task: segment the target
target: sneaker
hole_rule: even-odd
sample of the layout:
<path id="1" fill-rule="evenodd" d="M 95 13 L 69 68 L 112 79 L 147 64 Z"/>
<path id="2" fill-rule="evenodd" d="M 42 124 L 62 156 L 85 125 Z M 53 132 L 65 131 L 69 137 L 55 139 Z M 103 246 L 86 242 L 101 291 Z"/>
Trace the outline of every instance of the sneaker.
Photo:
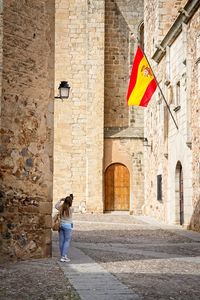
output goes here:
<path id="1" fill-rule="evenodd" d="M 69 262 L 71 260 L 69 258 L 65 257 L 61 257 L 60 261 L 63 262 Z"/>
<path id="2" fill-rule="evenodd" d="M 60 262 L 65 262 L 65 257 L 61 257 Z"/>
<path id="3" fill-rule="evenodd" d="M 63 257 L 65 258 L 65 262 L 69 262 L 70 260 L 67 256 Z"/>

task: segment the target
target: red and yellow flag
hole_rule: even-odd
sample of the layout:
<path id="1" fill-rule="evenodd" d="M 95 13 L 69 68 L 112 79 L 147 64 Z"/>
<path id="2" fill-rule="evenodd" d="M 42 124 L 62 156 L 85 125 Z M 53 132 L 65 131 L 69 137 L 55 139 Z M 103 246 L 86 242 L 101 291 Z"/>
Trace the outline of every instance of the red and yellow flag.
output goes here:
<path id="1" fill-rule="evenodd" d="M 133 62 L 133 63 L 131 75 L 129 83 L 128 91 L 127 96 L 127 102 L 129 106 L 135 105 L 138 106 L 142 106 L 146 107 L 148 104 L 152 96 L 156 89 L 157 85 L 157 83 L 147 60 L 139 45 Z"/>

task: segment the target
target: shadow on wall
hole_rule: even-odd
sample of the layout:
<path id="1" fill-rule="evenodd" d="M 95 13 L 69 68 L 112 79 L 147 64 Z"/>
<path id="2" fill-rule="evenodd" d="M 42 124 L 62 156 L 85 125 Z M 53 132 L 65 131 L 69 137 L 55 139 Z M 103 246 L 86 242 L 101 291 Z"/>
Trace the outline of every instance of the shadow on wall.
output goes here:
<path id="1" fill-rule="evenodd" d="M 193 214 L 191 218 L 190 223 L 188 227 L 188 229 L 193 230 L 199 232 L 200 232 L 200 198 L 197 202 L 197 203 L 194 210 Z"/>

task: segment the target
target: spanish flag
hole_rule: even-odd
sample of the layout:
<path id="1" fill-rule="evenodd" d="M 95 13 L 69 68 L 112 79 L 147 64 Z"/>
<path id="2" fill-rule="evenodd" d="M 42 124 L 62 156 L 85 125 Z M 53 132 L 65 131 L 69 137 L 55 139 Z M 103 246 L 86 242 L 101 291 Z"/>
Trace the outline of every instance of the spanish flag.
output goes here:
<path id="1" fill-rule="evenodd" d="M 129 106 L 135 105 L 138 106 L 142 106 L 146 107 L 148 104 L 152 96 L 156 89 L 157 85 L 157 83 L 151 68 L 141 48 L 138 45 L 138 47 L 133 63 L 131 75 L 129 83 L 128 91 L 127 96 L 127 102 Z"/>

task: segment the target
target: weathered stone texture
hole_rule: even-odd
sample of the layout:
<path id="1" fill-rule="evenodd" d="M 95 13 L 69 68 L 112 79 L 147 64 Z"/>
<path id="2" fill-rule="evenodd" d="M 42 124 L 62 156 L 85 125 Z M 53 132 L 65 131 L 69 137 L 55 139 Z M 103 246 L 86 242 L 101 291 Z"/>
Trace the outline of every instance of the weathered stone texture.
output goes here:
<path id="1" fill-rule="evenodd" d="M 92 211 L 103 212 L 103 191 L 102 187 L 103 177 L 102 167 L 103 163 L 103 136 L 104 130 L 103 126 L 104 118 L 104 60 L 105 30 L 104 28 L 105 16 L 105 0 L 96 0 L 88 2 L 88 40 L 89 38 L 88 49 L 88 93 L 86 105 L 87 116 L 86 149 L 86 155 L 87 159 L 86 164 L 86 191 L 87 207 L 88 211 Z M 84 203 L 83 208 L 84 210 Z"/>
<path id="2" fill-rule="evenodd" d="M 44 237 L 51 234 L 51 224 L 45 218 L 51 215 L 52 187 L 53 125 L 53 84 L 54 76 L 53 72 L 54 58 L 54 1 L 16 1 L 12 1 L 4 1 L 3 18 L 3 67 L 1 113 L 1 205 L 0 217 L 2 222 L 1 231 L 3 239 L 1 258 L 5 255 L 12 258 L 39 257 L 50 255 L 51 249 L 51 242 Z M 48 203 L 51 209 L 45 210 L 41 209 L 41 203 Z"/>
<path id="3" fill-rule="evenodd" d="M 106 134 L 109 134 L 111 129 L 116 130 L 120 129 L 118 137 L 122 136 L 128 139 L 133 136 L 142 139 L 143 135 L 143 110 L 139 108 L 128 109 L 125 101 L 129 73 L 136 45 L 135 41 L 129 39 L 132 33 L 137 36 L 139 25 L 143 18 L 143 1 L 126 1 L 126 4 L 122 1 L 76 1 L 62 0 L 56 2 L 56 19 L 55 88 L 56 90 L 61 80 L 68 80 L 72 87 L 70 97 L 68 101 L 57 100 L 55 104 L 54 157 L 54 201 L 63 196 L 72 192 L 74 193 L 74 208 L 81 211 L 103 211 L 103 150 L 104 126 Z M 111 155 L 106 151 L 104 158 Z"/>
<path id="4" fill-rule="evenodd" d="M 166 49 L 166 54 L 157 66 L 151 61 L 153 68 L 165 96 L 170 106 L 171 111 L 178 126 L 177 130 L 158 89 L 152 99 L 145 114 L 145 134 L 148 138 L 148 142 L 152 147 L 146 149 L 145 156 L 145 201 L 144 212 L 148 214 L 171 223 L 180 224 L 180 198 L 179 173 L 178 164 L 182 165 L 183 179 L 184 225 L 199 230 L 199 132 L 200 128 L 199 117 L 199 98 L 198 75 L 198 56 L 199 58 L 197 43 L 200 23 L 199 8 L 188 24 L 182 24 L 181 32 L 175 39 Z M 154 21 L 159 18 L 160 11 L 156 5 L 159 1 L 154 1 L 155 8 L 153 16 L 150 15 L 149 1 L 145 1 L 145 51 L 149 59 L 153 53 L 152 33 L 151 29 L 155 26 L 155 33 L 160 25 Z M 156 176 L 162 174 L 162 202 L 157 200 L 157 183 Z M 173 25 L 173 21 L 171 24 L 166 24 L 166 30 Z M 185 5 L 184 0 L 176 6 Z M 176 17 L 176 15 L 172 13 L 172 22 Z M 168 11 L 166 9 L 166 15 L 163 20 L 167 19 Z M 180 96 L 179 103 L 177 101 L 179 92 Z"/>
<path id="5" fill-rule="evenodd" d="M 3 57 L 3 0 L 0 0 L 0 99 L 1 99 L 2 93 L 2 73 Z M 0 115 L 1 113 L 1 100 L 0 101 Z M 1 117 L 0 119 L 0 125 L 1 123 Z"/>
<path id="6" fill-rule="evenodd" d="M 58 99 L 55 104 L 55 114 L 54 169 L 54 197 L 55 201 L 62 196 L 73 192 L 74 196 L 74 206 L 79 210 L 85 210 L 87 201 L 87 208 L 89 211 L 98 210 L 102 210 L 102 169 L 103 147 L 103 124 L 104 82 L 104 1 L 71 1 L 63 0 L 56 2 L 56 49 L 55 74 L 56 88 L 61 80 L 68 80 L 72 87 L 70 97 L 68 101 L 60 102 Z"/>
<path id="7" fill-rule="evenodd" d="M 127 86 L 126 85 L 128 77 L 129 65 L 129 28 L 116 3 L 110 0 L 106 1 L 105 32 L 105 102 L 104 113 L 105 111 L 104 126 L 107 127 L 117 127 L 115 126 L 123 127 L 129 125 L 129 109 L 128 111 L 125 98 Z"/>
<path id="8" fill-rule="evenodd" d="M 143 14 L 144 10 L 143 3 L 145 1 L 141 0 L 135 1 L 136 0 L 131 1 L 127 0 L 115 0 L 115 2 L 117 5 L 124 19 L 132 33 L 134 33 L 135 36 L 137 36 L 140 23 L 143 22 Z"/>
<path id="9" fill-rule="evenodd" d="M 200 232 L 200 105 L 199 101 L 200 97 L 200 44 L 200 37 L 199 33 L 200 29 L 200 8 L 194 16 L 188 26 L 188 57 L 190 61 L 191 73 L 191 84 L 190 93 L 189 97 L 191 102 L 190 116 L 191 124 L 191 131 L 192 153 L 192 175 L 193 173 L 192 181 L 193 193 L 192 197 L 193 211 L 190 227 Z"/>
<path id="10" fill-rule="evenodd" d="M 163 0 L 144 0 L 144 7 L 145 25 L 146 23 L 145 30 L 145 41 L 150 47 L 149 51 L 150 55 L 151 56 L 154 52 L 159 44 L 166 34 L 171 26 L 178 15 L 178 11 L 186 4 L 187 0 L 176 0 L 178 1 L 171 0 L 167 1 Z"/>
<path id="11" fill-rule="evenodd" d="M 129 72 L 131 71 L 132 61 L 135 54 L 137 44 L 136 37 L 139 36 L 139 27 L 143 19 L 143 1 L 120 1 L 106 1 L 105 36 L 105 83 L 104 128 L 105 126 L 104 135 L 105 140 L 104 149 L 104 173 L 108 166 L 114 163 L 120 163 L 128 168 L 130 176 L 130 213 L 139 214 L 141 213 L 144 200 L 143 185 L 144 180 L 143 165 L 143 109 L 136 107 L 127 108 L 126 100 L 126 96 L 129 77 Z"/>
<path id="12" fill-rule="evenodd" d="M 105 85 L 104 126 L 107 127 L 126 127 L 130 126 L 136 128 L 143 127 L 143 111 L 135 107 L 127 108 L 126 99 L 127 88 L 129 79 L 129 70 L 132 65 L 132 61 L 135 54 L 137 44 L 135 39 L 139 34 L 139 26 L 143 19 L 143 1 L 131 1 L 131 3 L 126 1 L 112 1 L 108 0 L 105 7 L 106 12 L 105 21 Z M 134 39 L 130 39 L 133 33 Z"/>

